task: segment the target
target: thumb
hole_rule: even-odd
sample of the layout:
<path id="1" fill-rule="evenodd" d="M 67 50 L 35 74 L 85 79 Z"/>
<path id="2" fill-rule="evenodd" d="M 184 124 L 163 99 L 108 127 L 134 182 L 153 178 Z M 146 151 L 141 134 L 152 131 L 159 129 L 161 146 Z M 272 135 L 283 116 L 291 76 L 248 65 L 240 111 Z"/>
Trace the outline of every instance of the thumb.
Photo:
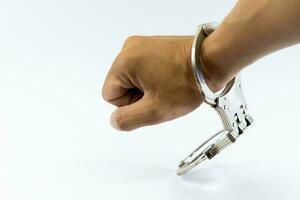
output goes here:
<path id="1" fill-rule="evenodd" d="M 162 122 L 163 116 L 161 111 L 155 103 L 153 99 L 153 98 L 150 97 L 145 95 L 144 97 L 137 101 L 131 104 L 124 106 L 120 107 L 112 113 L 111 118 L 111 125 L 115 128 L 122 131 L 129 131 L 143 126 L 152 125 Z"/>

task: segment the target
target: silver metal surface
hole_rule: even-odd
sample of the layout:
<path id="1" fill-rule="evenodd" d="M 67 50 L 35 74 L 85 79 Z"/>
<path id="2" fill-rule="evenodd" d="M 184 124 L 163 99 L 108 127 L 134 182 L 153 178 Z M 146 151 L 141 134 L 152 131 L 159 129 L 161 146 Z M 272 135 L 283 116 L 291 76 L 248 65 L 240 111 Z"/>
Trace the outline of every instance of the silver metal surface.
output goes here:
<path id="1" fill-rule="evenodd" d="M 219 115 L 224 125 L 224 129 L 216 133 L 207 140 L 188 156 L 187 158 L 180 162 L 177 174 L 181 175 L 187 172 L 205 160 L 212 158 L 219 153 L 225 148 L 236 141 L 241 134 L 253 123 L 253 119 L 248 113 L 247 105 L 242 89 L 241 77 L 238 75 L 229 82 L 221 92 L 215 93 L 207 86 L 204 76 L 202 72 L 203 66 L 201 59 L 201 45 L 204 39 L 216 29 L 217 24 L 202 24 L 196 33 L 192 48 L 192 56 L 191 54 L 193 72 L 198 86 L 205 101 L 215 109 Z"/>

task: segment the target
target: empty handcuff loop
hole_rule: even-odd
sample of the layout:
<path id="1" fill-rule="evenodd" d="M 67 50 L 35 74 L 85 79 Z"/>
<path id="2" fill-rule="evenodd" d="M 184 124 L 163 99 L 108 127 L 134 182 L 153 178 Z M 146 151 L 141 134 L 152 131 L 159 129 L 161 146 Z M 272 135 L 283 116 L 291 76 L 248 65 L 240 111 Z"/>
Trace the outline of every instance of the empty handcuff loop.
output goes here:
<path id="1" fill-rule="evenodd" d="M 224 129 L 211 136 L 186 158 L 180 162 L 177 174 L 181 175 L 189 171 L 203 161 L 212 158 L 225 148 L 236 141 L 237 138 L 244 132 L 246 128 L 252 124 L 253 120 L 251 116 L 248 113 L 246 101 L 242 91 L 242 87 L 240 75 L 238 75 L 231 80 L 220 92 L 214 93 L 207 85 L 202 72 L 203 65 L 201 59 L 201 45 L 204 39 L 216 29 L 217 25 L 216 23 L 210 23 L 206 24 L 200 25 L 193 41 L 191 57 L 193 73 L 198 87 L 203 97 L 204 101 L 215 109 L 221 118 L 224 126 Z"/>

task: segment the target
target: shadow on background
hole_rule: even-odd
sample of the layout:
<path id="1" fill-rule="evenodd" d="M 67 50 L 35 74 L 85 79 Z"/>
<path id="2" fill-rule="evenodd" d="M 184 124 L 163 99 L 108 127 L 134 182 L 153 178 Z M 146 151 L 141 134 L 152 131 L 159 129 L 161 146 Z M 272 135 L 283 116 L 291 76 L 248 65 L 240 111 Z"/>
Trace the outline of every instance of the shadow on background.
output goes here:
<path id="1" fill-rule="evenodd" d="M 222 165 L 198 168 L 174 181 L 168 188 L 172 199 L 226 199 L 230 200 L 237 199 L 252 199 L 260 199 L 264 200 L 271 199 L 291 199 L 299 194 L 298 190 L 295 186 L 295 180 L 293 180 L 293 173 L 287 173 L 286 168 L 279 165 L 268 165 L 246 164 L 242 165 Z"/>

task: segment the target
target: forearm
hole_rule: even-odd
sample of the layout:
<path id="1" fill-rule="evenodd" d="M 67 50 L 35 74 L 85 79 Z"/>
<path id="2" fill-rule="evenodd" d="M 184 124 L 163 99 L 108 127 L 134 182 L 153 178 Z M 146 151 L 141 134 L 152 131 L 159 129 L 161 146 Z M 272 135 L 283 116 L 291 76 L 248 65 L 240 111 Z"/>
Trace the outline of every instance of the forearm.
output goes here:
<path id="1" fill-rule="evenodd" d="M 231 12 L 223 21 L 214 33 L 209 36 L 204 42 L 202 46 L 202 58 L 206 68 L 206 72 L 210 78 L 213 85 L 222 85 L 236 75 L 242 69 L 262 57 L 275 51 L 292 45 L 300 42 L 300 0 L 240 0 Z"/>

